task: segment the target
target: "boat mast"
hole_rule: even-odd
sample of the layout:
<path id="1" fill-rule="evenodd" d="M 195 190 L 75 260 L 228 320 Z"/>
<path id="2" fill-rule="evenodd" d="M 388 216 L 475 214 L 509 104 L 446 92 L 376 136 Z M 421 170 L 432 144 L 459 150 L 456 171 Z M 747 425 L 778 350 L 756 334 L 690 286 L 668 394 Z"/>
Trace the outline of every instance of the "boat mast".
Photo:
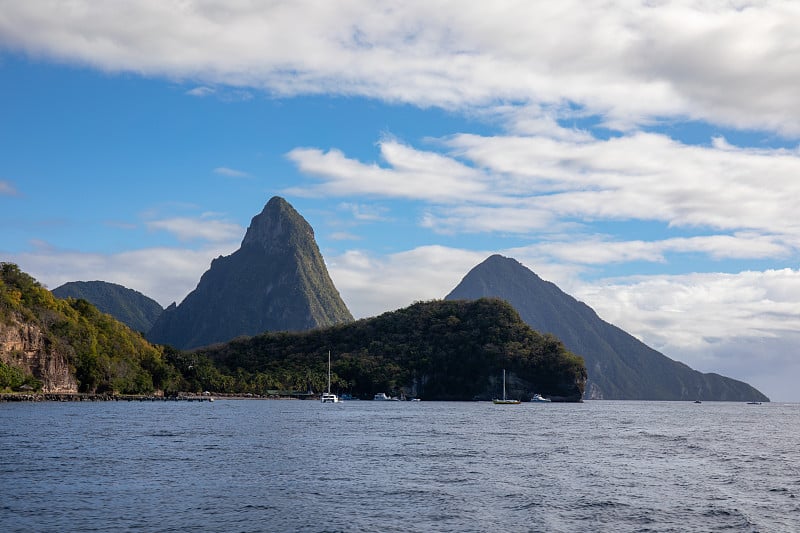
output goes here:
<path id="1" fill-rule="evenodd" d="M 503 369 L 503 399 L 505 402 L 506 398 L 506 386 L 505 373 L 505 369 Z"/>
<path id="2" fill-rule="evenodd" d="M 331 356 L 330 351 L 329 349 L 328 358 L 328 381 L 327 390 L 328 394 L 330 394 L 331 388 Z"/>

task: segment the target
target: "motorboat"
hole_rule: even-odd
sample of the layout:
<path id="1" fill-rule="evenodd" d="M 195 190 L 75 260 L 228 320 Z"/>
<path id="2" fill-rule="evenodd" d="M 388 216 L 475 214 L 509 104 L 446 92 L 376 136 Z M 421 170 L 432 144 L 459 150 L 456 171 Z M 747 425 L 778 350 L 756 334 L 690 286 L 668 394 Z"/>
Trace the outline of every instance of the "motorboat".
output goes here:
<path id="1" fill-rule="evenodd" d="M 376 401 L 390 401 L 394 398 L 388 397 L 385 393 L 381 392 L 374 395 L 373 400 Z"/>
<path id="2" fill-rule="evenodd" d="M 551 401 L 550 399 L 546 398 L 545 398 L 538 393 L 535 393 L 531 399 L 531 402 L 540 403 L 550 403 Z"/>

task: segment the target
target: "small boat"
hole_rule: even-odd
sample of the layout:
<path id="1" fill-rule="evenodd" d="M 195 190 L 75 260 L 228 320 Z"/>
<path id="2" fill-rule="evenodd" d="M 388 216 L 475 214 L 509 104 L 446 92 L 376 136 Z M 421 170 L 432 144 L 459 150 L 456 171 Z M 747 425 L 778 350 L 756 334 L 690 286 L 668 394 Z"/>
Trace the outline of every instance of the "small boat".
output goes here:
<path id="1" fill-rule="evenodd" d="M 699 400 L 695 400 L 694 403 L 696 404 L 700 404 L 703 403 Z"/>
<path id="2" fill-rule="evenodd" d="M 757 401 L 751 401 L 746 403 L 749 405 L 761 405 L 761 402 Z"/>
<path id="3" fill-rule="evenodd" d="M 329 350 L 328 357 L 328 371 L 327 392 L 324 392 L 321 396 L 321 403 L 339 403 L 340 399 L 336 395 L 331 393 L 331 356 Z"/>
<path id="4" fill-rule="evenodd" d="M 551 400 L 547 398 L 542 397 L 539 393 L 535 393 L 531 399 L 531 402 L 549 403 Z"/>
<path id="5" fill-rule="evenodd" d="M 505 369 L 503 369 L 503 399 L 494 399 L 493 402 L 495 404 L 507 405 L 511 405 L 520 404 L 520 400 L 506 399 L 505 376 Z"/>
<path id="6" fill-rule="evenodd" d="M 381 392 L 374 395 L 373 400 L 376 401 L 390 401 L 393 399 L 385 394 L 385 393 Z"/>

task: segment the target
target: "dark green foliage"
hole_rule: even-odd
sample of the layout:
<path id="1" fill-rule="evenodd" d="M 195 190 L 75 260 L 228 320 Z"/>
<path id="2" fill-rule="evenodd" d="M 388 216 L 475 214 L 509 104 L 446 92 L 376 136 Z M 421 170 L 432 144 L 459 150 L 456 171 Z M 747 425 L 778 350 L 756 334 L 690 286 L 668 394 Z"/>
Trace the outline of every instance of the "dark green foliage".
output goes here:
<path id="1" fill-rule="evenodd" d="M 146 333 L 164 309 L 157 302 L 138 292 L 120 285 L 101 281 L 77 281 L 64 284 L 52 291 L 55 296 L 62 299 L 71 298 L 88 300 L 102 312 L 109 314 L 125 324 L 135 331 Z"/>
<path id="2" fill-rule="evenodd" d="M 454 400 L 489 399 L 500 394 L 500 377 L 503 367 L 509 374 L 509 393 L 526 399 L 536 392 L 565 399 L 578 400 L 582 394 L 586 373 L 582 359 L 566 351 L 559 341 L 551 336 L 542 336 L 525 325 L 511 306 L 499 300 L 483 299 L 473 302 L 427 302 L 354 323 L 300 333 L 269 333 L 250 338 L 237 339 L 224 345 L 198 350 L 194 355 L 214 360 L 224 374 L 235 377 L 234 388 L 242 387 L 259 395 L 275 389 L 319 392 L 326 387 L 328 349 L 333 353 L 332 390 L 366 398 L 378 392 L 416 396 L 431 400 Z"/>
<path id="3" fill-rule="evenodd" d="M 0 318 L 7 324 L 14 320 L 35 325 L 43 331 L 48 349 L 53 353 L 64 354 L 76 374 L 81 392 L 149 393 L 156 389 L 172 390 L 179 384 L 180 376 L 164 359 L 160 348 L 155 347 L 129 328 L 109 315 L 102 313 L 86 300 L 69 298 L 65 300 L 58 299 L 15 265 L 8 263 L 0 263 Z"/>
<path id="4" fill-rule="evenodd" d="M 6 364 L 0 361 L 0 392 L 7 390 L 17 390 L 26 385 L 33 391 L 39 391 L 42 387 L 42 383 L 31 375 L 27 375 L 21 370 L 15 367 Z"/>
<path id="5" fill-rule="evenodd" d="M 219 342 L 226 342 L 241 335 L 253 335 L 268 331 L 299 331 L 353 321 L 352 317 L 331 280 L 315 240 L 311 226 L 283 198 L 273 197 L 260 214 L 253 218 L 239 250 L 228 256 L 215 259 L 194 290 L 178 305 L 173 304 L 164 311 L 147 335 L 151 341 L 187 349 Z"/>
<path id="6" fill-rule="evenodd" d="M 494 255 L 473 269 L 446 298 L 455 300 L 468 298 L 497 297 L 509 302 L 517 310 L 524 321 L 538 331 L 549 332 L 560 338 L 568 349 L 584 357 L 589 375 L 586 391 L 587 398 L 608 399 L 669 400 L 695 400 L 768 401 L 767 397 L 748 384 L 715 374 L 703 374 L 652 349 L 622 330 L 600 319 L 591 308 L 561 291 L 556 285 L 544 281 L 515 260 Z"/>

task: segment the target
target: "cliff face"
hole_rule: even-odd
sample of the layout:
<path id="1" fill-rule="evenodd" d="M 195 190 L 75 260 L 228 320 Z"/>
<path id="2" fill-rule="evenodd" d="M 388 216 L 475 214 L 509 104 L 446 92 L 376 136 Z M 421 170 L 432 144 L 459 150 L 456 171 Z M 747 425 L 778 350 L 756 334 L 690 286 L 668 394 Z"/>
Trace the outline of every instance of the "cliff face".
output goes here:
<path id="1" fill-rule="evenodd" d="M 268 331 L 299 331 L 349 322 L 353 319 L 330 278 L 309 224 L 295 209 L 282 198 L 273 197 L 259 214 L 253 218 L 239 250 L 230 255 L 215 259 L 196 287 L 180 305 L 172 305 L 163 312 L 146 336 L 152 342 L 187 349 L 227 341 L 243 335 L 251 336 Z"/>
<path id="2" fill-rule="evenodd" d="M 39 327 L 33 324 L 24 323 L 16 319 L 12 319 L 9 325 L 0 323 L 0 360 L 4 363 L 18 368 L 42 381 L 44 392 L 55 393 L 74 393 L 78 391 L 77 382 L 65 355 L 55 352 Z"/>

